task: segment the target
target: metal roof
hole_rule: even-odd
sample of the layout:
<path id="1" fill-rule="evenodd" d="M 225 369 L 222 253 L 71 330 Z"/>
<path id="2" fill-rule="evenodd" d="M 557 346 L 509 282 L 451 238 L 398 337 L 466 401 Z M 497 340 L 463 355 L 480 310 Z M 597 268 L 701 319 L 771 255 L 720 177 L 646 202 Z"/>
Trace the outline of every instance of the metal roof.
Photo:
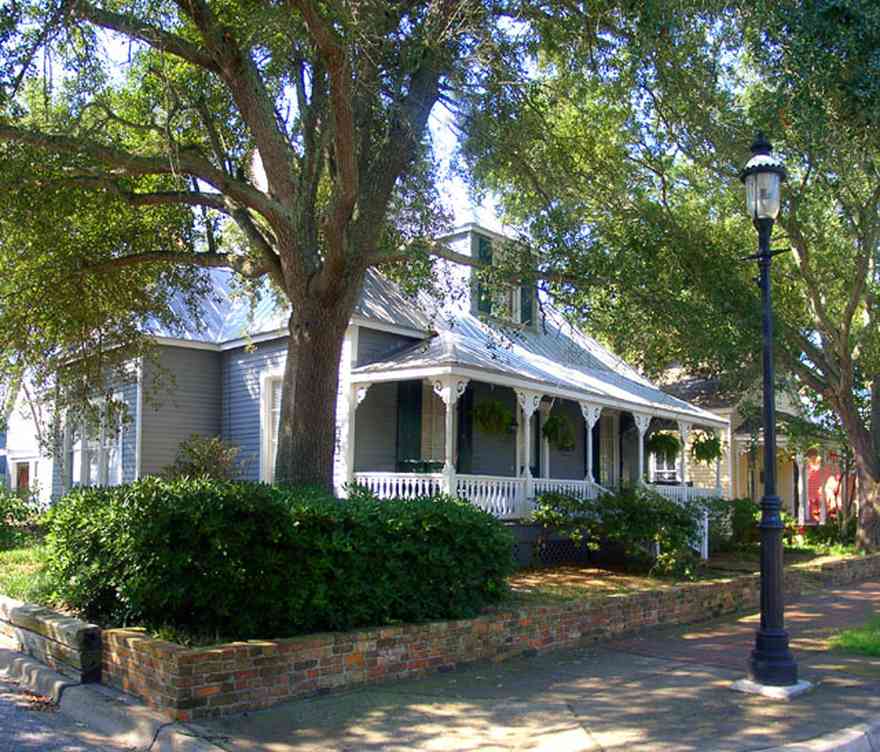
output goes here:
<path id="1" fill-rule="evenodd" d="M 268 287 L 264 288 L 256 300 L 250 296 L 239 293 L 234 283 L 234 273 L 223 270 L 209 270 L 208 274 L 212 283 L 212 290 L 202 303 L 201 310 L 202 326 L 193 320 L 182 296 L 175 298 L 170 305 L 181 325 L 181 330 L 171 329 L 154 320 L 148 324 L 147 331 L 154 336 L 217 344 L 285 329 L 289 318 L 289 307 L 280 303 Z M 414 330 L 428 335 L 432 330 L 430 318 L 413 302 L 406 297 L 395 284 L 373 269 L 367 271 L 360 297 L 353 314 L 368 320 Z"/>
<path id="2" fill-rule="evenodd" d="M 471 369 L 516 377 L 546 388 L 582 394 L 584 400 L 601 397 L 648 410 L 658 410 L 685 415 L 704 424 L 721 425 L 727 422 L 710 412 L 667 394 L 593 339 L 567 322 L 557 310 L 546 304 L 543 325 L 537 329 L 519 329 L 481 319 L 468 312 L 447 312 L 434 319 L 437 335 L 395 354 L 387 359 L 354 369 L 353 375 L 368 382 L 370 376 L 424 368 L 445 367 Z"/>

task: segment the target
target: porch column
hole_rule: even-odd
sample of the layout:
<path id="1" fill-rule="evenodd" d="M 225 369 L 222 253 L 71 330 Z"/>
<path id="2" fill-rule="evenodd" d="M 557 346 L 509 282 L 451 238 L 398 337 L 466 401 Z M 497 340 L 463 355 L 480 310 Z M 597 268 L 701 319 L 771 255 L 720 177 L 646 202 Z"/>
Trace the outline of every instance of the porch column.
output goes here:
<path id="1" fill-rule="evenodd" d="M 541 430 L 540 435 L 541 458 L 540 467 L 540 476 L 548 478 L 552 477 L 550 470 L 550 446 L 549 439 L 546 438 Z M 549 416 L 553 405 L 552 400 L 549 404 L 542 401 L 539 406 L 540 427 L 542 430 Z"/>
<path id="2" fill-rule="evenodd" d="M 645 485 L 644 469 L 645 441 L 645 436 L 651 423 L 651 416 L 646 414 L 633 413 L 633 418 L 639 434 L 638 449 L 637 482 L 640 485 Z"/>
<path id="3" fill-rule="evenodd" d="M 351 387 L 348 403 L 347 430 L 345 450 L 346 476 L 346 484 L 350 484 L 354 483 L 355 463 L 355 439 L 356 413 L 357 409 L 366 396 L 369 388 L 371 384 L 365 383 L 363 384 L 356 384 Z"/>
<path id="4" fill-rule="evenodd" d="M 716 457 L 715 466 L 715 493 L 717 498 L 722 498 L 723 494 L 722 490 L 721 473 L 721 460 L 720 456 Z"/>
<path id="5" fill-rule="evenodd" d="M 454 451 L 454 420 L 455 406 L 460 396 L 464 393 L 469 380 L 447 376 L 433 380 L 433 390 L 439 396 L 446 406 L 445 417 L 445 459 L 443 471 L 443 492 L 454 496 L 457 490 Z"/>
<path id="6" fill-rule="evenodd" d="M 533 485 L 530 465 L 531 459 L 531 434 L 532 416 L 539 406 L 543 397 L 541 393 L 528 390 L 516 390 L 517 400 L 525 418 L 524 435 L 525 473 L 525 493 L 526 499 L 531 499 L 533 495 Z"/>
<path id="7" fill-rule="evenodd" d="M 594 426 L 600 418 L 602 409 L 601 406 L 581 401 L 579 403 L 586 426 L 586 450 L 587 464 L 586 481 L 595 484 L 595 477 L 593 465 L 593 455 L 592 438 Z"/>
<path id="8" fill-rule="evenodd" d="M 798 509 L 798 522 L 802 527 L 806 521 L 806 516 L 807 502 L 805 497 L 807 489 L 805 456 L 803 452 L 798 452 L 795 457 L 797 468 L 797 487 Z"/>
<path id="9" fill-rule="evenodd" d="M 820 490 L 819 500 L 820 502 L 820 524 L 824 525 L 827 521 L 827 500 L 825 496 L 824 485 Z M 824 450 L 819 453 L 819 455 L 821 462 L 820 468 L 825 467 L 827 456 Z"/>
<path id="10" fill-rule="evenodd" d="M 692 424 L 684 421 L 678 421 L 678 425 L 682 444 L 681 461 L 681 485 L 686 486 L 688 482 L 688 464 L 687 460 L 689 436 Z"/>

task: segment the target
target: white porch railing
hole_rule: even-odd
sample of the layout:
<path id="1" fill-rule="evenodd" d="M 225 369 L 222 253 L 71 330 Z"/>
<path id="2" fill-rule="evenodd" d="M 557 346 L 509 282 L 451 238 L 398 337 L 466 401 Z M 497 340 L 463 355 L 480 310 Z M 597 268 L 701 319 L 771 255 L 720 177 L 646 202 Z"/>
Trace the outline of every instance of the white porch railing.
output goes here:
<path id="1" fill-rule="evenodd" d="M 482 475 L 458 475 L 456 495 L 480 508 L 501 519 L 512 519 L 524 517 L 531 507 L 526 498 L 526 478 Z"/>
<path id="2" fill-rule="evenodd" d="M 378 498 L 404 498 L 408 499 L 438 494 L 442 492 L 443 476 L 439 474 L 425 474 L 382 472 L 360 472 L 355 474 L 354 479 L 355 483 L 366 488 Z"/>
<path id="3" fill-rule="evenodd" d="M 547 493 L 559 493 L 586 500 L 595 499 L 606 490 L 597 484 L 588 481 L 578 480 L 543 478 L 536 478 L 532 481 L 535 497 Z"/>

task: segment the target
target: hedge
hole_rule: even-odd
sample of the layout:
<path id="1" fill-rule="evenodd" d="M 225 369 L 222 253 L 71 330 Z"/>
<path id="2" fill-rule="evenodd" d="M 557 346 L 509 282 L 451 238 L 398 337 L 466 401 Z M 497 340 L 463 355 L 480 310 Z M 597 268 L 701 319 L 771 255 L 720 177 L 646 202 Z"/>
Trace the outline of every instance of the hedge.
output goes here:
<path id="1" fill-rule="evenodd" d="M 255 483 L 215 481 L 207 478 L 168 480 L 149 478 L 123 487 L 74 489 L 49 514 L 49 567 L 58 598 L 88 618 L 106 626 L 140 625 L 232 639 L 264 638 L 392 623 L 468 617 L 502 598 L 512 566 L 512 537 L 505 527 L 489 515 L 465 503 L 446 498 L 382 501 L 364 495 L 342 502 L 318 491 L 283 489 Z"/>

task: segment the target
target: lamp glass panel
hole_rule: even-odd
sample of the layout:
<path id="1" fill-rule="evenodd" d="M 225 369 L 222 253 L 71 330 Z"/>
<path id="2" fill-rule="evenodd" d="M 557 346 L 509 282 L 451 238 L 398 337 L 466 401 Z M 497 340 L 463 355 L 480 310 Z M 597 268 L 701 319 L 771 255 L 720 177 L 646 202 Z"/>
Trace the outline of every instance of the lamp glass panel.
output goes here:
<path id="1" fill-rule="evenodd" d="M 760 172 L 756 174 L 757 200 L 756 212 L 752 215 L 760 219 L 776 219 L 780 209 L 780 189 L 781 181 L 779 173 L 767 171 L 769 172 Z"/>
<path id="2" fill-rule="evenodd" d="M 746 176 L 745 181 L 747 209 L 748 216 L 754 218 L 756 215 L 756 189 L 757 177 L 754 173 Z"/>

